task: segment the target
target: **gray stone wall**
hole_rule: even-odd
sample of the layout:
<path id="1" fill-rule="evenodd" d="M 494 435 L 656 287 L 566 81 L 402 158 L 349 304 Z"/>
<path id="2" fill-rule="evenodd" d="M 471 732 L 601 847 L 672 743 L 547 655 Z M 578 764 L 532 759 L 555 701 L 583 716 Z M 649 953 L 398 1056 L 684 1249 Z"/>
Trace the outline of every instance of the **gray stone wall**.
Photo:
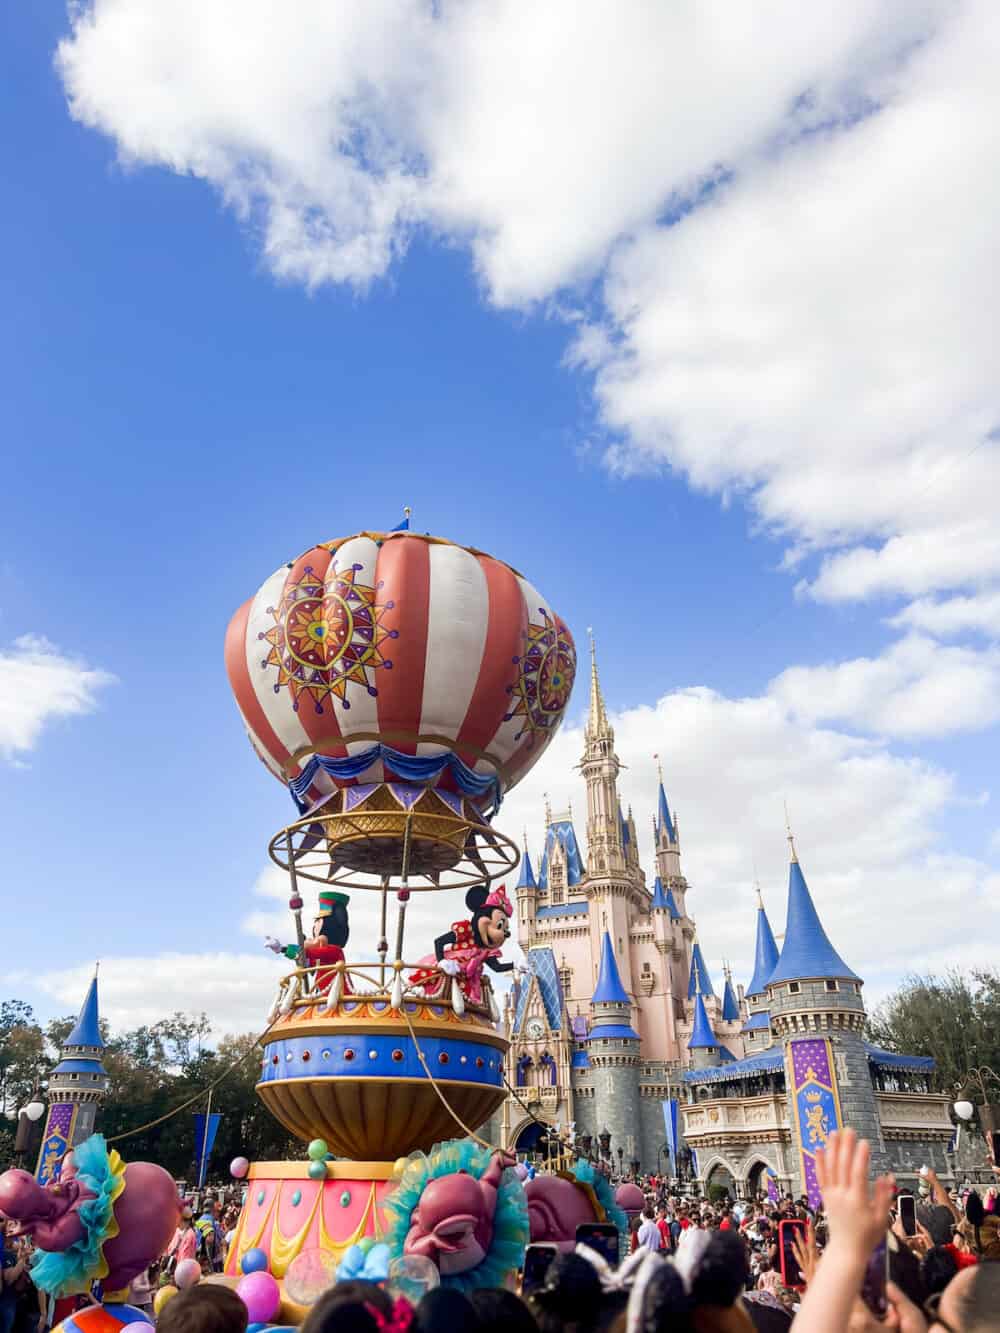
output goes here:
<path id="1" fill-rule="evenodd" d="M 617 1147 L 623 1147 L 625 1162 L 634 1153 L 640 1153 L 642 1146 L 642 1131 L 640 1115 L 639 1082 L 636 1043 L 632 1041 L 610 1041 L 602 1045 L 599 1056 L 591 1050 L 591 1074 L 595 1095 L 595 1115 L 598 1131 L 606 1127 L 612 1134 L 612 1149 L 617 1161 Z"/>

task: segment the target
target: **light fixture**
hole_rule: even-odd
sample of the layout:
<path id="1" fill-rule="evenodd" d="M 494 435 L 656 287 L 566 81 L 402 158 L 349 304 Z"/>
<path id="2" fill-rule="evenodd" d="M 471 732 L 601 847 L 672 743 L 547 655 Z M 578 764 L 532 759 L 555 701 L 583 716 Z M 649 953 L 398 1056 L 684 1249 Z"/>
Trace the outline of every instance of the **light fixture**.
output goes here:
<path id="1" fill-rule="evenodd" d="M 957 1101 L 953 1104 L 953 1109 L 956 1115 L 960 1120 L 968 1122 L 972 1119 L 975 1109 L 973 1103 L 965 1100 Z"/>

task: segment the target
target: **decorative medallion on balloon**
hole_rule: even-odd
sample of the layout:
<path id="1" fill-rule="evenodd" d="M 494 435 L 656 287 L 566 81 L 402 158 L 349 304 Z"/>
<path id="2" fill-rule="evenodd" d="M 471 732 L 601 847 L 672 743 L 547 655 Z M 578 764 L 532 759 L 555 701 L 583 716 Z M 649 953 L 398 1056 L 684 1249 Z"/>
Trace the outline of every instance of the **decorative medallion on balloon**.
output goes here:
<path id="1" fill-rule="evenodd" d="M 287 687 L 296 713 L 305 702 L 321 715 L 328 700 L 338 699 L 343 709 L 351 708 L 349 686 L 353 685 L 376 696 L 375 671 L 394 664 L 380 652 L 385 640 L 397 638 L 398 630 L 383 627 L 383 616 L 394 607 L 391 600 L 381 605 L 376 601 L 378 589 L 357 579 L 364 566 L 357 562 L 343 568 L 334 556 L 322 573 L 310 563 L 286 582 L 278 607 L 266 609 L 275 622 L 271 629 L 259 632 L 259 637 L 272 646 L 261 666 L 272 680 L 275 694 Z"/>
<path id="2" fill-rule="evenodd" d="M 575 677 L 576 665 L 575 645 L 565 623 L 541 606 L 538 610 L 542 623 L 528 625 L 529 646 L 520 661 L 517 684 L 511 691 L 515 702 L 506 719 L 523 719 L 521 729 L 517 733 L 517 740 L 526 733 L 548 732 L 558 726 L 569 699 Z"/>

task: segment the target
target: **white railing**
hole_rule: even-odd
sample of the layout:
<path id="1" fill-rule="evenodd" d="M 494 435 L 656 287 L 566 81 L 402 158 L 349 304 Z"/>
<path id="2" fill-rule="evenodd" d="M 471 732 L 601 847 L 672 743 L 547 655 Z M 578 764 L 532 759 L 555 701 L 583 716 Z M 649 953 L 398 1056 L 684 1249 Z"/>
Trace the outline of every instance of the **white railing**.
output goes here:
<path id="1" fill-rule="evenodd" d="M 430 1003 L 450 1009 L 460 1017 L 469 1011 L 496 1024 L 501 1016 L 488 977 L 481 978 L 482 1003 L 475 1003 L 466 996 L 457 978 L 439 972 L 421 985 L 412 984 L 408 974 L 424 969 L 421 963 L 387 962 L 353 963 L 340 962 L 296 969 L 281 979 L 276 996 L 268 1015 L 269 1025 L 297 1010 L 310 1009 L 319 1014 L 330 1015 L 340 1010 L 343 1004 L 360 1001 L 386 1004 L 391 1011 L 401 1011 L 406 1003 Z M 329 986 L 319 987 L 320 975 L 324 980 L 332 975 Z"/>

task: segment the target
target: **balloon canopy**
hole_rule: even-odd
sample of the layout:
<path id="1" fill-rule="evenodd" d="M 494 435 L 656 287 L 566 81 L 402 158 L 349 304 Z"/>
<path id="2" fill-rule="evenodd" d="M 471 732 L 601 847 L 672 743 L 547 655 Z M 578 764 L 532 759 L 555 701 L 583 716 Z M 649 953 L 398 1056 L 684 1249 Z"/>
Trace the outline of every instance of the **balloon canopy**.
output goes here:
<path id="1" fill-rule="evenodd" d="M 345 811 L 354 788 L 392 787 L 395 801 L 406 807 L 405 789 L 434 790 L 467 816 L 490 819 L 503 796 L 539 759 L 563 718 L 575 675 L 576 653 L 569 629 L 533 585 L 505 563 L 474 549 L 404 531 L 360 534 L 317 545 L 275 572 L 235 614 L 227 632 L 225 655 L 229 679 L 253 747 L 269 771 L 287 785 L 301 815 L 320 807 L 339 791 Z"/>

